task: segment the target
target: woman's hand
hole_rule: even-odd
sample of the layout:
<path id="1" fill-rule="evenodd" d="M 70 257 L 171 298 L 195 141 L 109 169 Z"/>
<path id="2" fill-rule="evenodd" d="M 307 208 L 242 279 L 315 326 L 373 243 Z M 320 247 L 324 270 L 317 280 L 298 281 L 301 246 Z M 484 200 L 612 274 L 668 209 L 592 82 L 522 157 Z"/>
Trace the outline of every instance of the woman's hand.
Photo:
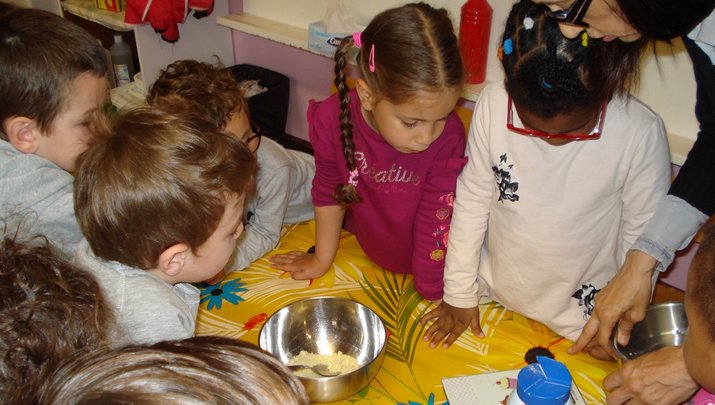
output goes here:
<path id="1" fill-rule="evenodd" d="M 604 387 L 609 393 L 606 400 L 609 405 L 618 405 L 626 403 L 667 404 L 682 404 L 694 394 L 698 387 L 687 372 L 682 346 L 678 347 L 667 347 L 626 362 L 617 370 L 608 375 L 603 382 Z"/>
<path id="2" fill-rule="evenodd" d="M 444 339 L 443 348 L 448 348 L 469 326 L 475 335 L 481 338 L 484 336 L 479 323 L 479 307 L 467 308 L 460 308 L 454 307 L 442 301 L 438 307 L 429 312 L 419 321 L 422 326 L 431 320 L 435 320 L 425 333 L 423 340 L 430 342 L 430 347 L 435 348 Z"/>
<path id="3" fill-rule="evenodd" d="M 593 340 L 615 358 L 615 351 L 611 339 L 613 328 L 617 326 L 617 341 L 622 345 L 627 345 L 634 324 L 644 319 L 646 310 L 650 301 L 652 288 L 652 275 L 657 263 L 655 259 L 648 254 L 635 250 L 630 250 L 627 255 L 625 263 L 620 270 L 606 286 L 596 295 L 593 313 L 585 325 L 581 334 L 573 346 L 568 350 L 569 354 L 575 354 L 594 344 Z"/>
<path id="4" fill-rule="evenodd" d="M 274 268 L 285 271 L 290 273 L 292 278 L 298 280 L 312 279 L 317 278 L 323 275 L 329 270 L 331 263 L 326 264 L 319 261 L 315 254 L 297 251 L 293 251 L 288 253 L 279 255 L 275 255 L 269 258 L 269 260 Z"/>

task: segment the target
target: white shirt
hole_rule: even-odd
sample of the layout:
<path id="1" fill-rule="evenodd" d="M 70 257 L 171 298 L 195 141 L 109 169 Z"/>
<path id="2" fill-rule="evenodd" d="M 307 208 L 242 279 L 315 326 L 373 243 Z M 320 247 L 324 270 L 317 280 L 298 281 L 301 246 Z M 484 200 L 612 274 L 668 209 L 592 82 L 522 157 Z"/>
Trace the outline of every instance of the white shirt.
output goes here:
<path id="1" fill-rule="evenodd" d="M 475 307 L 481 295 L 496 300 L 506 307 L 545 324 L 569 340 L 577 337 L 593 309 L 593 297 L 615 274 L 624 260 L 626 252 L 643 230 L 669 185 L 670 168 L 668 146 L 662 119 L 636 99 L 616 98 L 608 104 L 601 139 L 580 141 L 554 147 L 539 139 L 516 134 L 506 129 L 507 95 L 502 82 L 485 87 L 476 105 L 469 135 L 467 152 L 469 162 L 459 177 L 446 261 L 444 302 L 457 307 Z M 518 114 L 514 114 L 515 125 L 521 125 Z"/>

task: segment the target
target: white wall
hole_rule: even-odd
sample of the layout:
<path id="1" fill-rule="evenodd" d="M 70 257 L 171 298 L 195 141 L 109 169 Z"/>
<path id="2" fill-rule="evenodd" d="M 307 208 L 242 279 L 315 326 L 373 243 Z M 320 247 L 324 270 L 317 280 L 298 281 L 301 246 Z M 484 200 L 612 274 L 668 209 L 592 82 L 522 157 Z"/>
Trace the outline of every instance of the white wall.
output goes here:
<path id="1" fill-rule="evenodd" d="M 221 26 L 216 23 L 217 16 L 229 14 L 229 7 L 225 0 L 215 2 L 213 14 L 197 20 L 192 13 L 187 17 L 185 23 L 179 25 L 180 39 L 174 44 L 164 41 L 149 24 L 139 25 L 134 28 L 138 54 L 144 82 L 147 88 L 157 79 L 160 70 L 176 60 L 187 59 L 194 59 L 213 63 L 216 55 L 225 65 L 230 65 L 234 57 L 234 51 L 231 36 L 231 30 Z"/>

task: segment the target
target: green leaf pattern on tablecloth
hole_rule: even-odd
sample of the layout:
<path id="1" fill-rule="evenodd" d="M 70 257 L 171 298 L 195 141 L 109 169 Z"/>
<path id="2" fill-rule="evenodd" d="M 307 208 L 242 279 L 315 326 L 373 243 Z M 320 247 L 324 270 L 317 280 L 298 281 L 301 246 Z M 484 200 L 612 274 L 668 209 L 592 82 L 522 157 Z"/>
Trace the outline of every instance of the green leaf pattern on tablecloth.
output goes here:
<path id="1" fill-rule="evenodd" d="M 442 385 L 441 378 L 502 370 L 518 367 L 525 347 L 534 344 L 550 344 L 555 341 L 560 356 L 565 356 L 566 342 L 558 342 L 556 336 L 541 324 L 534 323 L 495 304 L 480 305 L 480 314 L 486 339 L 478 339 L 468 330 L 449 349 L 431 348 L 422 339 L 426 327 L 419 324 L 419 319 L 434 306 L 416 293 L 411 275 L 392 273 L 377 266 L 365 256 L 355 237 L 346 232 L 341 235 L 340 247 L 333 266 L 325 275 L 315 280 L 293 281 L 289 275 L 271 267 L 268 256 L 296 250 L 306 251 L 315 241 L 315 225 L 311 222 L 285 226 L 279 246 L 265 257 L 255 261 L 249 268 L 228 274 L 224 282 L 240 278 L 242 290 L 239 295 L 243 300 L 234 305 L 225 305 L 208 310 L 206 302 L 200 305 L 196 334 L 230 336 L 257 344 L 261 326 L 270 315 L 284 306 L 301 299 L 319 296 L 336 296 L 352 298 L 373 309 L 384 321 L 390 335 L 382 368 L 370 385 L 355 395 L 341 402 L 360 405 L 403 404 L 442 404 L 447 401 Z M 599 363 L 584 354 L 567 357 L 569 367 L 579 368 L 573 374 L 588 404 L 602 403 L 604 398 L 601 380 L 614 366 L 609 363 Z"/>

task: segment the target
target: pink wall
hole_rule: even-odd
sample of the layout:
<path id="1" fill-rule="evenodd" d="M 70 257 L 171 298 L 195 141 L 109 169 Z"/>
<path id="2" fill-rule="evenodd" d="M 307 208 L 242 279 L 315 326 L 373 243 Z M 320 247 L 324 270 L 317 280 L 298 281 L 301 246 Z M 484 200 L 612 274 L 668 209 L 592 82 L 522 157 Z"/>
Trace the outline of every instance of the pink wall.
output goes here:
<path id="1" fill-rule="evenodd" d="M 290 79 L 291 90 L 286 133 L 308 140 L 306 113 L 309 100 L 314 99 L 319 100 L 327 97 L 330 93 L 331 82 L 333 77 L 333 61 L 329 58 L 313 54 L 309 52 L 277 43 L 272 41 L 237 31 L 233 31 L 235 63 L 248 63 L 256 65 L 284 74 Z"/>
<path id="2" fill-rule="evenodd" d="M 693 243 L 684 250 L 677 253 L 675 261 L 664 274 L 660 276 L 660 280 L 680 290 L 684 291 L 686 286 L 688 268 L 699 246 L 697 243 Z"/>

